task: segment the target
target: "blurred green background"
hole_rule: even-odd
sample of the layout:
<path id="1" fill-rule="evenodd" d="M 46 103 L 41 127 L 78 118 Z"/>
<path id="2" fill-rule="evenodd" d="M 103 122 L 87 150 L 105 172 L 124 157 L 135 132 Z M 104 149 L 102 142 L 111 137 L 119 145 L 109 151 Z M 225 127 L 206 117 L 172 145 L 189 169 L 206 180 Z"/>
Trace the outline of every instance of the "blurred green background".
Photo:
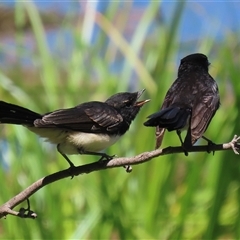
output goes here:
<path id="1" fill-rule="evenodd" d="M 17 1 L 14 7 L 9 9 L 2 6 L 0 16 L 0 99 L 23 106 L 41 113 L 47 112 L 55 109 L 71 107 L 85 101 L 98 100 L 103 101 L 116 92 L 135 91 L 146 88 L 143 99 L 151 97 L 152 101 L 145 105 L 126 135 L 106 152 L 120 156 L 133 156 L 142 152 L 153 150 L 155 143 L 154 129 L 143 127 L 143 123 L 148 115 L 158 110 L 167 91 L 176 76 L 180 59 L 193 52 L 201 52 L 207 55 L 211 64 L 210 73 L 218 82 L 221 98 L 221 106 L 205 135 L 216 143 L 229 142 L 235 134 L 240 134 L 239 118 L 240 90 L 239 78 L 240 74 L 239 30 L 226 29 L 220 39 L 213 34 L 229 16 L 224 14 L 218 23 L 213 15 L 200 15 L 209 20 L 209 25 L 201 27 L 208 29 L 203 36 L 182 42 L 183 33 L 180 27 L 184 11 L 190 3 L 180 1 L 173 3 L 172 11 L 163 14 L 169 18 L 165 21 L 161 14 L 161 2 L 151 2 L 139 11 L 135 11 L 132 2 L 112 2 L 101 12 L 96 9 L 93 3 L 85 2 L 85 11 L 81 14 L 73 14 L 75 5 L 63 14 L 54 11 L 44 12 L 33 3 Z M 128 174 L 121 168 L 102 171 L 62 180 L 45 187 L 30 198 L 32 208 L 39 215 L 36 220 L 22 219 L 11 216 L 0 220 L 0 239 L 240 239 L 240 168 L 239 157 L 230 151 L 212 153 L 193 153 L 186 157 L 182 153 L 156 158 L 149 162 L 133 167 L 133 172 Z M 0 125 L 0 204 L 4 203 L 35 181 L 44 176 L 68 167 L 67 163 L 57 152 L 54 146 L 44 142 L 32 133 L 20 126 Z M 175 133 L 166 133 L 162 147 L 179 145 L 179 141 Z M 71 156 L 71 160 L 77 165 L 96 161 L 96 157 L 86 156 Z M 200 2 L 196 13 L 202 10 Z M 96 34 L 95 27 L 99 28 Z M 196 23 L 195 28 L 200 28 Z"/>

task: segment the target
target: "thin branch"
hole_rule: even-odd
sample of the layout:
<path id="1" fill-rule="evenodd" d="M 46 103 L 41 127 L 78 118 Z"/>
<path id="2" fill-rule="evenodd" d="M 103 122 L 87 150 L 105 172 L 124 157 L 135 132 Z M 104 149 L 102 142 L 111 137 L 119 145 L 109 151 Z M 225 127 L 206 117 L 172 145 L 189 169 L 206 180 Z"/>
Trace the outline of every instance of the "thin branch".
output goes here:
<path id="1" fill-rule="evenodd" d="M 31 196 L 36 192 L 45 186 L 49 184 L 64 178 L 75 176 L 85 173 L 90 173 L 96 171 L 112 168 L 120 167 L 130 165 L 135 165 L 143 163 L 149 161 L 154 158 L 170 154 L 180 153 L 184 153 L 183 147 L 166 147 L 168 148 L 154 150 L 149 152 L 145 152 L 140 154 L 133 157 L 125 157 L 115 158 L 111 160 L 105 160 L 79 166 L 73 168 L 60 171 L 47 176 L 38 180 L 14 197 L 1 206 L 0 207 L 0 218 L 5 218 L 8 214 L 24 218 L 36 218 L 37 214 L 33 212 L 30 208 L 30 203 L 28 199 Z M 195 146 L 188 150 L 188 152 L 206 152 L 213 151 L 211 152 L 226 150 L 232 150 L 236 154 L 238 154 L 239 144 L 240 137 L 235 135 L 231 142 L 222 144 L 203 145 Z M 15 207 L 21 203 L 26 200 L 28 201 L 28 205 L 27 209 L 21 208 L 19 212 L 11 210 Z"/>

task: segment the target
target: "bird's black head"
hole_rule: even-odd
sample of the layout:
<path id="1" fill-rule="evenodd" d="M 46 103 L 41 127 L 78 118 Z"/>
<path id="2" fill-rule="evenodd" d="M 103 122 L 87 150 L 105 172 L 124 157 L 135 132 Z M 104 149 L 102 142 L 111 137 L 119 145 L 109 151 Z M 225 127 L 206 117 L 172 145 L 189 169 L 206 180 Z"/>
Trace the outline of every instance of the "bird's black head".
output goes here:
<path id="1" fill-rule="evenodd" d="M 138 113 L 141 107 L 150 100 L 137 101 L 143 93 L 145 90 L 144 88 L 143 90 L 136 92 L 131 93 L 127 92 L 118 93 L 112 96 L 106 100 L 106 103 L 111 106 L 113 107 L 120 113 L 124 120 L 125 121 L 130 125 L 131 121 L 134 120 L 134 119 Z"/>
<path id="2" fill-rule="evenodd" d="M 208 71 L 208 68 L 210 64 L 208 61 L 208 57 L 203 54 L 199 53 L 196 53 L 189 55 L 180 60 L 181 61 L 178 72 L 180 73 L 187 70 L 187 69 L 195 67 L 197 68 L 201 68 L 205 70 L 206 71 Z"/>

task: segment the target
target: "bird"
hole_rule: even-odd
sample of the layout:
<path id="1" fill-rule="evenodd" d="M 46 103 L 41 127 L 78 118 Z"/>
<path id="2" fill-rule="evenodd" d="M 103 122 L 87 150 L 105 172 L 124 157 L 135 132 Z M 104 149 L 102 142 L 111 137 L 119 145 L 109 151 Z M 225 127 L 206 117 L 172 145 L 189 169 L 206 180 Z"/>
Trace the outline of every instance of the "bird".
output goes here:
<path id="1" fill-rule="evenodd" d="M 144 125 L 150 127 L 156 127 L 156 149 L 161 146 L 166 128 L 170 132 L 175 130 L 177 132 L 186 156 L 188 154 L 187 150 L 193 146 L 200 137 L 207 140 L 209 144 L 213 144 L 210 140 L 203 136 L 220 105 L 220 97 L 217 83 L 208 72 L 210 63 L 209 62 L 207 56 L 201 53 L 194 53 L 182 58 L 179 66 L 177 78 L 173 83 L 167 92 L 160 111 L 154 113 L 150 115 Z M 181 135 L 181 131 L 187 130 L 186 136 L 183 142 Z"/>
<path id="2" fill-rule="evenodd" d="M 99 151 L 101 151 L 112 145 L 123 135 L 128 131 L 132 121 L 134 120 L 142 106 L 150 100 L 137 101 L 146 89 L 135 92 L 123 92 L 115 94 L 108 98 L 105 102 L 93 101 L 82 103 L 72 108 L 55 110 L 44 114 L 40 114 L 23 107 L 2 101 L 0 101 L 0 124 L 12 124 L 21 125 L 48 141 L 56 145 L 58 151 L 67 161 L 71 167 L 75 167 L 67 155 L 78 154 L 96 155 L 102 157 L 98 160 L 100 161 L 105 159 L 110 160 L 115 156 L 111 156 Z"/>

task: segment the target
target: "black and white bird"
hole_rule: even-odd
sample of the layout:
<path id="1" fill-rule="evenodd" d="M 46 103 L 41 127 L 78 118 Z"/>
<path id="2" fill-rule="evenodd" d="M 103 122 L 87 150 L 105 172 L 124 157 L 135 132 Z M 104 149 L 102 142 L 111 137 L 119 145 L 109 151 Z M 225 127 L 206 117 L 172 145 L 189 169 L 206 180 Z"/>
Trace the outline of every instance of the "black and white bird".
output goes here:
<path id="1" fill-rule="evenodd" d="M 104 153 L 99 152 L 112 145 L 123 135 L 127 132 L 132 122 L 137 115 L 140 109 L 149 100 L 137 101 L 144 91 L 145 90 L 131 93 L 127 92 L 118 93 L 108 98 L 105 102 L 93 101 L 84 103 L 72 108 L 56 110 L 45 114 L 40 114 L 23 107 L 2 101 L 0 101 L 0 124 L 13 124 L 22 125 L 31 131 L 50 142 L 57 145 L 57 149 L 62 156 L 67 160 L 71 167 L 74 166 L 67 156 L 73 154 L 80 154 L 99 155 L 103 159 L 111 159 L 112 157 Z"/>

